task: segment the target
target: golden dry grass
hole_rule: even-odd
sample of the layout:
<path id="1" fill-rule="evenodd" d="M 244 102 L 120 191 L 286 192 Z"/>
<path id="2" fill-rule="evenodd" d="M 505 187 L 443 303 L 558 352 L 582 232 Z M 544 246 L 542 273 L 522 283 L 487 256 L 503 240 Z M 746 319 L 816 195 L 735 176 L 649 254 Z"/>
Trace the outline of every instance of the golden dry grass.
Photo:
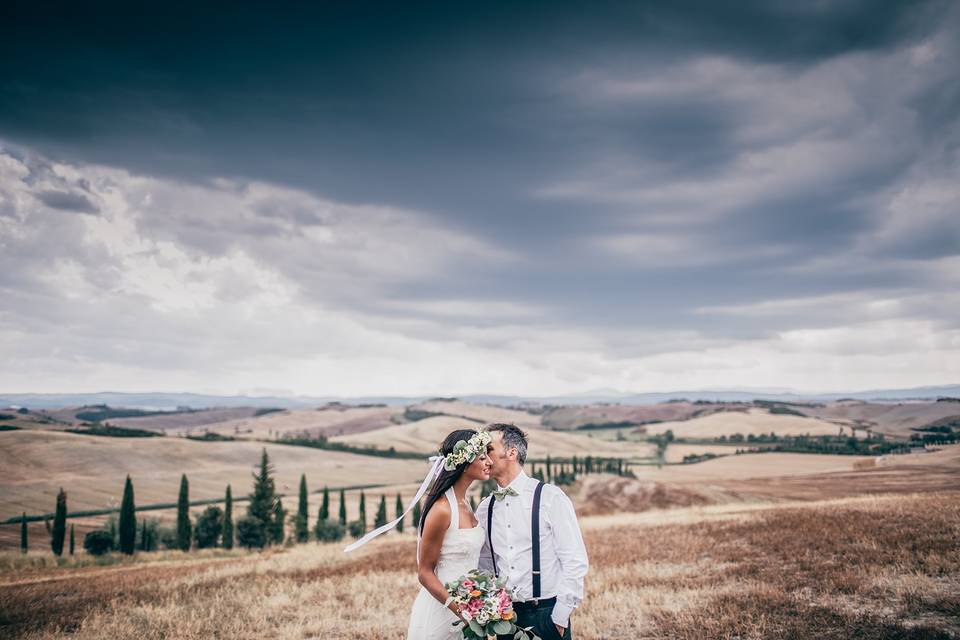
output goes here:
<path id="1" fill-rule="evenodd" d="M 677 438 L 710 438 L 739 433 L 745 436 L 749 434 L 759 435 L 773 432 L 779 435 L 837 435 L 841 429 L 849 436 L 852 430 L 820 419 L 783 414 L 772 414 L 763 409 L 753 408 L 747 411 L 723 411 L 692 419 L 643 425 L 648 434 L 659 434 L 671 429 Z"/>
<path id="2" fill-rule="evenodd" d="M 395 417 L 402 413 L 402 409 L 391 407 L 355 407 L 344 405 L 329 405 L 313 409 L 284 410 L 254 417 L 245 417 L 185 430 L 196 434 L 208 431 L 243 438 L 267 438 L 278 434 L 294 436 L 305 432 L 313 437 L 319 434 L 337 435 L 377 429 L 390 425 Z"/>
<path id="3" fill-rule="evenodd" d="M 442 440 L 450 431 L 460 428 L 476 429 L 480 424 L 461 418 L 446 416 L 436 416 L 417 421 L 368 432 L 336 437 L 332 440 L 353 445 L 375 445 L 384 448 L 388 443 L 399 451 L 435 451 Z M 537 428 L 526 429 L 529 437 L 531 458 L 541 458 L 548 454 L 555 457 L 585 456 L 589 455 L 605 457 L 644 458 L 650 456 L 655 450 L 654 446 L 640 442 L 617 443 L 568 432 L 551 431 Z"/>
<path id="4" fill-rule="evenodd" d="M 739 638 L 743 640 L 793 638 L 907 640 L 956 638 L 960 630 L 960 492 L 841 499 L 798 505 L 726 507 L 708 515 L 701 509 L 676 510 L 657 520 L 655 512 L 583 519 L 591 563 L 586 599 L 572 619 L 576 637 L 586 640 Z M 163 638 L 351 638 L 357 640 L 403 636 L 406 617 L 417 588 L 413 570 L 414 539 L 408 534 L 377 541 L 345 557 L 336 546 L 311 545 L 233 557 L 157 554 L 156 560 L 103 568 L 35 569 L 0 583 L 0 635 L 43 640 L 60 637 L 152 640 Z"/>
<path id="5" fill-rule="evenodd" d="M 524 411 L 493 405 L 477 404 L 459 400 L 433 400 L 410 407 L 413 409 L 463 417 L 485 423 L 501 422 L 506 423 L 511 423 L 524 428 L 537 428 L 541 426 L 541 417 Z"/>
<path id="6" fill-rule="evenodd" d="M 126 473 L 131 475 L 138 505 L 176 502 L 181 472 L 189 475 L 191 500 L 221 498 L 228 483 L 232 485 L 235 496 L 245 494 L 251 485 L 251 472 L 260 460 L 261 449 L 265 446 L 276 471 L 276 486 L 280 493 L 296 493 L 301 472 L 305 473 L 311 491 L 328 486 L 387 483 L 407 483 L 421 480 L 427 468 L 426 461 L 379 458 L 310 448 L 250 442 L 198 442 L 176 437 L 138 438 L 111 438 L 45 431 L 0 431 L 0 468 L 2 472 L 0 499 L 0 519 L 18 516 L 25 510 L 29 514 L 53 511 L 56 493 L 61 485 L 68 493 L 69 510 L 93 509 L 119 505 Z"/>

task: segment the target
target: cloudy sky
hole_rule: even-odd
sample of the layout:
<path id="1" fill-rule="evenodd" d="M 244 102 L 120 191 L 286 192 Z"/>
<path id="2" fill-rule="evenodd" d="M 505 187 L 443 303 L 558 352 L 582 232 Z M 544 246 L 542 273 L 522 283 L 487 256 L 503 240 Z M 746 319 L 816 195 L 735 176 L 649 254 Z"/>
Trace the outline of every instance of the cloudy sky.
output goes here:
<path id="1" fill-rule="evenodd" d="M 165 3 L 161 14 L 119 7 L 4 3 L 0 26 L 0 392 L 187 391 L 218 393 L 374 394 L 563 393 L 603 388 L 643 391 L 733 387 L 850 390 L 959 382 L 960 372 L 960 5 L 952 2 L 675 2 L 561 3 L 335 3 L 283 13 L 268 7 L 202 12 Z"/>

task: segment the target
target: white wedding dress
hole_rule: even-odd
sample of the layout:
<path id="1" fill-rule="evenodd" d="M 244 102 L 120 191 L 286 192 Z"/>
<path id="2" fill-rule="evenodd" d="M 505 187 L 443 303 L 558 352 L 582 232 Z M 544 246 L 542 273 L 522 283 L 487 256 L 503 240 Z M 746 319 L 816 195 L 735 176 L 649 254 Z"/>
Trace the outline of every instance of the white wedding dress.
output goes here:
<path id="1" fill-rule="evenodd" d="M 438 579 L 444 583 L 452 581 L 478 567 L 479 557 L 485 538 L 484 530 L 479 524 L 475 527 L 460 529 L 459 524 L 459 510 L 452 487 L 444 494 L 451 508 L 451 522 L 444 536 L 439 559 L 435 569 Z M 458 618 L 422 586 L 413 604 L 406 638 L 410 640 L 458 640 L 463 637 L 460 628 L 451 626 Z"/>

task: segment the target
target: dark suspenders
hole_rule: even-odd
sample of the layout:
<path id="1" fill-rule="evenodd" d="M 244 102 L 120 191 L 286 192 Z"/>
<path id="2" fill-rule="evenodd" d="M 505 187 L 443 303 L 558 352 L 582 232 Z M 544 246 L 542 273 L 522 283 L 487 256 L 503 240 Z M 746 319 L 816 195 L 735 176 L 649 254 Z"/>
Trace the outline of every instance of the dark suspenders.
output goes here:
<path id="1" fill-rule="evenodd" d="M 532 596 L 535 600 L 540 597 L 541 591 L 540 540 L 539 529 L 540 531 L 540 504 L 543 482 L 538 482 L 534 495 L 532 509 L 531 538 L 532 544 L 532 581 L 533 589 Z"/>
<path id="2" fill-rule="evenodd" d="M 540 542 L 540 520 L 539 516 L 542 490 L 544 485 L 543 481 L 538 481 L 534 494 L 532 509 L 531 520 L 532 566 L 532 583 L 533 587 L 532 598 L 539 599 L 541 592 Z M 491 496 L 487 517 L 487 537 L 494 569 L 495 576 L 499 576 L 496 560 L 496 555 L 493 547 L 492 536 L 493 509 L 497 499 Z"/>

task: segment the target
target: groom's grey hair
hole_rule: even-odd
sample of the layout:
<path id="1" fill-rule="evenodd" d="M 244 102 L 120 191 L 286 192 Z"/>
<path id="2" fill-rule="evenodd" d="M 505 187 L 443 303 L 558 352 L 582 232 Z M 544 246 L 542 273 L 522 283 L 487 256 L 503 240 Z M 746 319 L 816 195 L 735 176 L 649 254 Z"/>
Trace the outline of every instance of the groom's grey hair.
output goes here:
<path id="1" fill-rule="evenodd" d="M 512 424 L 500 423 L 494 423 L 487 426 L 486 429 L 491 432 L 498 431 L 502 433 L 502 442 L 506 448 L 515 448 L 517 451 L 517 458 L 520 464 L 524 464 L 527 456 L 527 449 L 528 445 L 527 434 L 516 426 Z"/>

